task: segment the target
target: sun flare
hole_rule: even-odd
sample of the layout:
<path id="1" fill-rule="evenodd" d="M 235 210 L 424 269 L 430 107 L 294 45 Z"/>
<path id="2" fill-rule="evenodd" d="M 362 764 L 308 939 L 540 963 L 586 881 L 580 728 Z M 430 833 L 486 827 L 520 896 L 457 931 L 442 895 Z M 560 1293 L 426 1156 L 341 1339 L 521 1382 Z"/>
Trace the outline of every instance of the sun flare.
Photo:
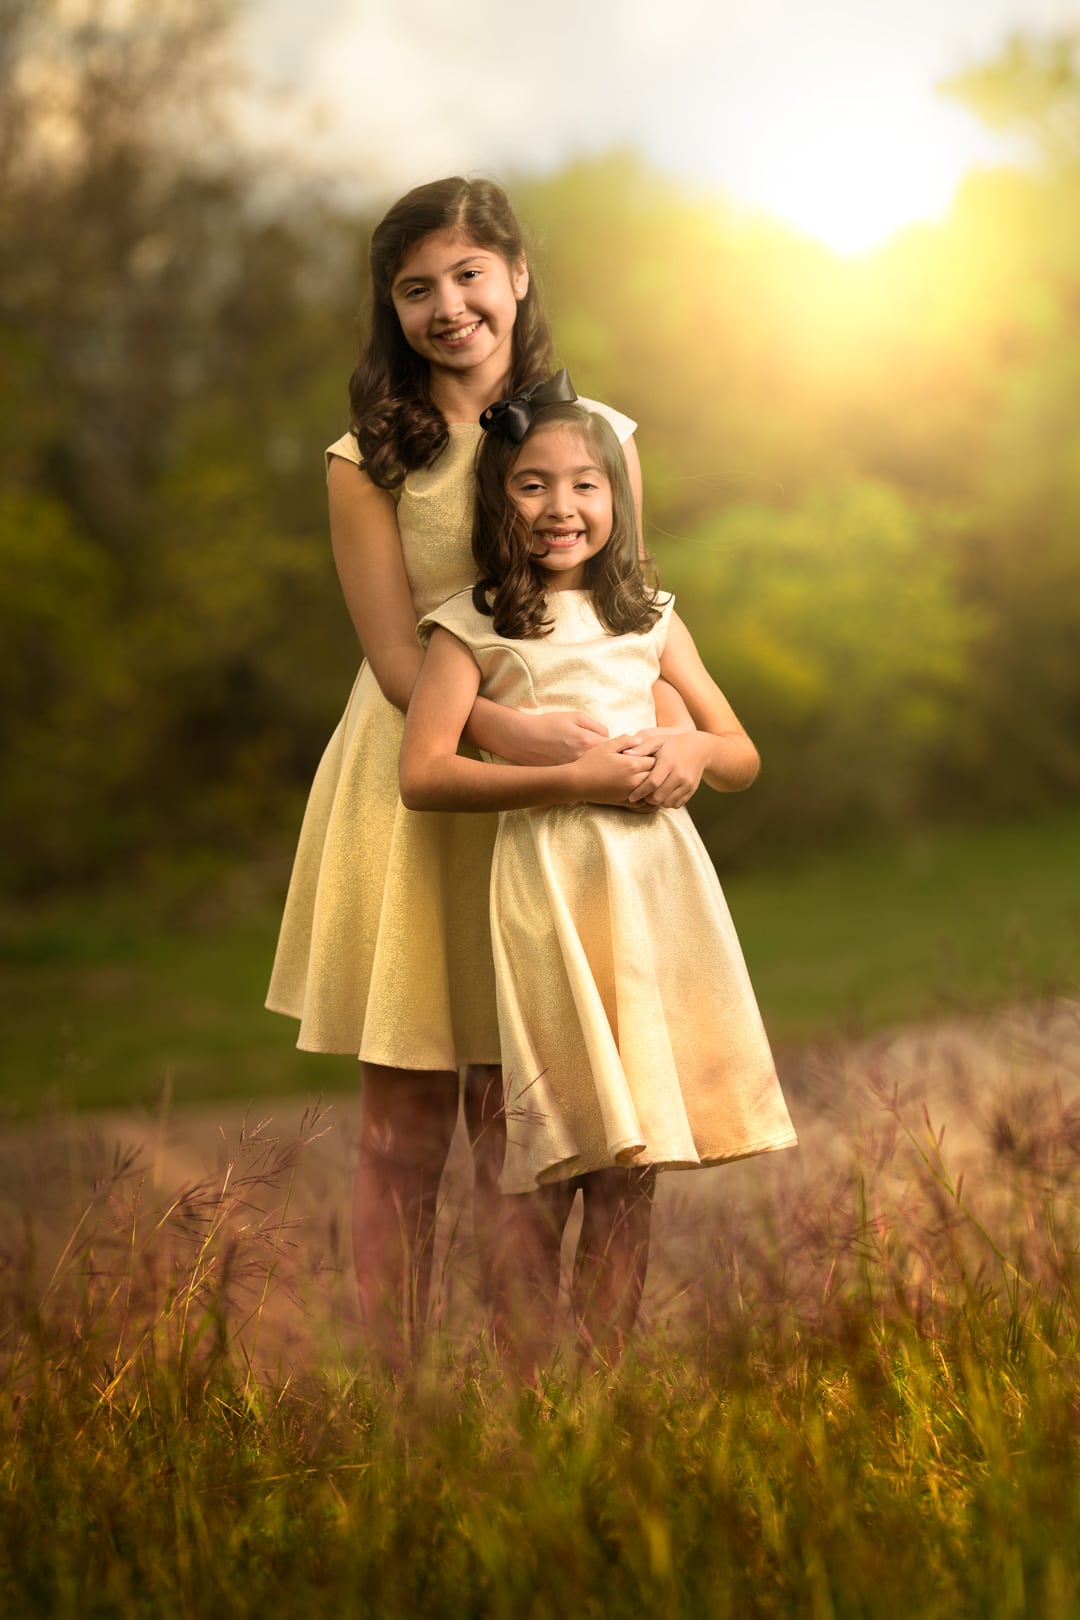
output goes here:
<path id="1" fill-rule="evenodd" d="M 871 249 L 908 224 L 945 214 L 960 177 L 977 155 L 966 115 L 930 94 L 915 95 L 900 86 L 877 86 L 878 94 L 838 82 L 832 92 L 818 84 L 789 95 L 782 127 L 776 122 L 748 147 L 745 191 L 758 203 L 844 255 Z"/>

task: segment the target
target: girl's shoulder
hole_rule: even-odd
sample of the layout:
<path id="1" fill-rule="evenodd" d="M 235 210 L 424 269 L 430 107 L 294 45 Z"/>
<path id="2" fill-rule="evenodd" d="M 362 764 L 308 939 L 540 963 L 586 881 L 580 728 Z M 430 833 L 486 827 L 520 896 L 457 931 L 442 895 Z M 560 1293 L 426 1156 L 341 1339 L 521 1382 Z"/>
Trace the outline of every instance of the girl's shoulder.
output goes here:
<path id="1" fill-rule="evenodd" d="M 613 428 L 620 442 L 625 443 L 635 432 L 637 425 L 636 421 L 603 402 L 579 396 L 578 403 L 588 410 L 603 416 Z"/>
<path id="2" fill-rule="evenodd" d="M 358 466 L 361 464 L 361 453 L 356 439 L 351 430 L 326 448 L 324 455 L 327 471 L 329 471 L 331 458 L 336 457 L 349 461 Z"/>
<path id="3" fill-rule="evenodd" d="M 337 458 L 347 461 L 360 468 L 364 463 L 358 443 L 351 430 L 326 448 L 324 455 L 326 471 L 328 477 L 332 458 Z M 400 500 L 401 490 L 400 486 L 388 491 L 395 503 Z"/>
<path id="4" fill-rule="evenodd" d="M 417 634 L 425 647 L 435 626 L 440 626 L 448 630 L 471 648 L 475 648 L 497 637 L 491 617 L 480 612 L 474 604 L 470 587 L 451 597 L 422 617 L 417 626 Z"/>
<path id="5" fill-rule="evenodd" d="M 654 599 L 653 604 L 659 615 L 655 622 L 646 633 L 649 637 L 658 654 L 662 654 L 665 647 L 674 609 L 675 598 L 672 593 L 660 589 Z"/>

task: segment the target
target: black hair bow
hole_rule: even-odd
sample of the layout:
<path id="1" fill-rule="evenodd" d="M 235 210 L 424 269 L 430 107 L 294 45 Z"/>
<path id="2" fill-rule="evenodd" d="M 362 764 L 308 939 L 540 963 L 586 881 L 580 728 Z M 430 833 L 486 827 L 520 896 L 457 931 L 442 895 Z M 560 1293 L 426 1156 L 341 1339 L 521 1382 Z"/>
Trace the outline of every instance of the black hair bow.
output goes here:
<path id="1" fill-rule="evenodd" d="M 514 396 L 495 402 L 480 417 L 482 429 L 498 431 L 514 444 L 520 443 L 531 428 L 535 409 L 550 404 L 575 402 L 578 398 L 565 367 L 549 378 L 536 383 Z"/>

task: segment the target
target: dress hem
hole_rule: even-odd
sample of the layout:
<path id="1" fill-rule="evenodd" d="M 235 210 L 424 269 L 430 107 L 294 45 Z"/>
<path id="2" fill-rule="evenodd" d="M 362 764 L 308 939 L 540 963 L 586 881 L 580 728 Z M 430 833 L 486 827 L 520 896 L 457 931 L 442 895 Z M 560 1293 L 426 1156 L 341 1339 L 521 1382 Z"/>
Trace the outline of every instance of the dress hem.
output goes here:
<path id="1" fill-rule="evenodd" d="M 592 1163 L 582 1162 L 580 1156 L 569 1157 L 539 1172 L 533 1181 L 513 1186 L 502 1184 L 499 1191 L 508 1196 L 521 1196 L 578 1176 L 605 1169 L 628 1168 L 652 1169 L 658 1172 L 688 1171 L 713 1167 L 798 1146 L 798 1136 L 793 1131 L 780 1137 L 766 1138 L 733 1152 L 704 1155 L 694 1160 L 655 1160 L 645 1156 L 636 1158 L 628 1165 L 612 1160 Z"/>
<path id="2" fill-rule="evenodd" d="M 295 1044 L 297 1050 L 317 1055 L 334 1056 L 350 1056 L 361 1062 L 366 1062 L 388 1068 L 425 1072 L 449 1072 L 472 1066 L 501 1066 L 501 1054 L 457 1056 L 449 1063 L 405 1061 L 400 1054 L 378 1053 L 346 1044 L 318 1045 L 305 1041 L 302 1031 Z M 268 1000 L 264 1004 L 267 1011 L 303 1023 L 303 1015 Z"/>

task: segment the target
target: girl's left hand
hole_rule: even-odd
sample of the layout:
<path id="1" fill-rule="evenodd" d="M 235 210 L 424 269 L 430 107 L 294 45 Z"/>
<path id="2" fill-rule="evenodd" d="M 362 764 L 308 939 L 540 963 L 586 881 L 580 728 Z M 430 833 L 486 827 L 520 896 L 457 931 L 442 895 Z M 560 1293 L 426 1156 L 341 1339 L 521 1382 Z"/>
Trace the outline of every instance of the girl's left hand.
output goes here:
<path id="1" fill-rule="evenodd" d="M 644 729 L 635 734 L 640 739 L 627 753 L 655 756 L 655 764 L 651 774 L 627 797 L 627 805 L 657 808 L 678 808 L 686 804 L 700 784 L 708 758 L 709 740 L 702 732 L 667 728 Z"/>

